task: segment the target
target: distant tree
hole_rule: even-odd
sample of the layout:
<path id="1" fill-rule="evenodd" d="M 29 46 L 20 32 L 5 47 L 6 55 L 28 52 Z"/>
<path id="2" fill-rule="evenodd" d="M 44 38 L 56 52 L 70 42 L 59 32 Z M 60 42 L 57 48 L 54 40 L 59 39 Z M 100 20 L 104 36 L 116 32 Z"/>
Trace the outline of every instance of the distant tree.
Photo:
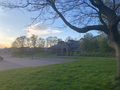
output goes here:
<path id="1" fill-rule="evenodd" d="M 53 37 L 52 38 L 52 46 L 56 45 L 60 39 L 59 39 L 55 36 Z"/>
<path id="2" fill-rule="evenodd" d="M 36 45 L 38 36 L 33 34 L 30 38 L 31 42 L 32 54 L 33 52 L 32 56 L 32 60 L 33 59 L 33 55 L 35 52 Z"/>
<path id="3" fill-rule="evenodd" d="M 45 46 L 45 39 L 40 37 L 40 38 L 37 39 L 36 44 L 37 50 L 35 51 L 40 52 L 42 51 L 42 50 Z"/>
<path id="4" fill-rule="evenodd" d="M 81 38 L 80 47 L 79 49 L 86 52 L 100 52 L 109 53 L 107 52 L 111 53 L 115 51 L 107 44 L 108 37 L 107 39 L 107 37 L 104 33 L 100 32 L 99 34 L 101 35 L 94 36 L 90 33 L 86 33 L 82 39 Z"/>
<path id="5" fill-rule="evenodd" d="M 100 47 L 99 50 L 100 48 L 100 52 L 105 52 L 110 53 L 114 52 L 114 49 L 112 48 L 107 44 L 108 38 L 102 38 L 104 39 L 100 40 L 100 45 L 99 43 Z"/>
<path id="6" fill-rule="evenodd" d="M 63 40 L 60 38 L 58 38 L 58 42 L 61 41 Z"/>
<path id="7" fill-rule="evenodd" d="M 60 41 L 61 41 L 63 40 L 55 36 L 51 36 L 47 38 L 46 39 L 46 43 L 48 47 L 54 46 L 55 45 Z"/>
<path id="8" fill-rule="evenodd" d="M 76 37 L 75 36 L 74 41 L 78 41 L 78 38 Z"/>
<path id="9" fill-rule="evenodd" d="M 91 50 L 89 51 L 95 52 L 99 52 L 99 40 L 95 35 L 92 39 L 90 46 L 91 44 L 90 48 L 91 46 Z"/>
<path id="10" fill-rule="evenodd" d="M 84 38 L 81 38 L 81 40 L 79 50 L 83 52 L 83 51 L 88 52 L 89 44 L 88 43 L 88 39 Z"/>
<path id="11" fill-rule="evenodd" d="M 96 37 L 92 37 L 94 36 L 90 33 L 86 33 L 82 39 L 81 40 L 79 49 L 86 52 L 94 52 L 98 51 L 99 47 L 99 45 L 98 38 Z"/>
<path id="12" fill-rule="evenodd" d="M 49 40 L 50 39 L 46 38 L 46 46 L 48 49 L 49 45 Z"/>
<path id="13" fill-rule="evenodd" d="M 86 52 L 89 52 L 90 48 L 90 41 L 92 40 L 93 36 L 91 33 L 86 33 L 82 39 L 81 38 L 80 47 L 79 49 Z"/>
<path id="14" fill-rule="evenodd" d="M 31 41 L 29 37 L 26 37 L 26 42 L 25 43 L 26 47 L 31 48 Z"/>
<path id="15" fill-rule="evenodd" d="M 48 48 L 49 47 L 53 46 L 52 45 L 52 36 L 50 36 L 46 38 Z"/>
<path id="16" fill-rule="evenodd" d="M 37 45 L 38 48 L 44 48 L 45 46 L 45 39 L 40 37 L 37 41 L 36 45 Z"/>
<path id="17" fill-rule="evenodd" d="M 99 32 L 99 35 L 95 36 L 99 39 L 99 51 L 102 52 L 109 53 L 113 53 L 114 51 L 114 49 L 109 46 L 107 42 L 108 40 L 108 39 L 107 35 L 102 32 Z"/>
<path id="18" fill-rule="evenodd" d="M 21 36 L 17 38 L 16 39 L 12 44 L 12 47 L 17 48 L 18 48 L 19 52 L 22 58 L 22 55 L 25 53 L 24 50 L 26 38 L 26 36 Z"/>
<path id="19" fill-rule="evenodd" d="M 19 48 L 16 42 L 14 42 L 16 41 L 12 42 L 11 46 L 12 50 L 12 54 L 14 55 L 18 54 L 18 48 Z"/>
<path id="20" fill-rule="evenodd" d="M 70 36 L 68 36 L 65 40 L 65 42 L 70 41 L 68 40 L 72 40 L 74 39 Z"/>

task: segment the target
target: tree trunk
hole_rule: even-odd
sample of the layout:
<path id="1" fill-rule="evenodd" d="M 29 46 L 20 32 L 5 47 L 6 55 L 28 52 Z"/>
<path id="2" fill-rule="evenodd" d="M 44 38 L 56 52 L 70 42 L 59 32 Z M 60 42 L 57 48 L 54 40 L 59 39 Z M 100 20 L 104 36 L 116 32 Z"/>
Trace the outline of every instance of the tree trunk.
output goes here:
<path id="1" fill-rule="evenodd" d="M 120 46 L 117 45 L 116 48 L 116 54 L 117 66 L 117 75 L 120 76 Z"/>
<path id="2" fill-rule="evenodd" d="M 108 41 L 108 45 L 115 49 L 116 53 L 117 66 L 117 74 L 120 78 L 120 44 L 118 44 L 113 41 L 109 39 Z"/>

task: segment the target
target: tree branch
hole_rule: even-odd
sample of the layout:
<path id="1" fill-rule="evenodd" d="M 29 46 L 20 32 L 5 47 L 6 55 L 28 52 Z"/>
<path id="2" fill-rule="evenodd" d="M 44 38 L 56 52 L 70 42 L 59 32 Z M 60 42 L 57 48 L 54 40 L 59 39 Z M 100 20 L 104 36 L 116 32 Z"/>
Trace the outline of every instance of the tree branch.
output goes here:
<path id="1" fill-rule="evenodd" d="M 120 6 L 120 5 L 119 3 L 115 9 L 115 12 Z"/>
<path id="2" fill-rule="evenodd" d="M 116 18 L 117 17 L 116 12 L 115 14 L 114 10 L 110 9 L 109 7 L 105 6 L 101 0 L 95 0 L 96 2 L 95 4 L 94 0 L 90 0 L 91 4 L 99 9 L 100 12 L 101 10 L 101 13 L 105 15 L 107 18 L 108 16 L 108 20 L 111 21 L 112 24 L 116 23 L 115 17 Z"/>
<path id="3" fill-rule="evenodd" d="M 118 22 L 120 22 L 120 14 L 118 17 Z"/>
<path id="4" fill-rule="evenodd" d="M 90 7 L 96 11 L 97 13 L 98 11 L 98 10 L 86 2 L 83 3 L 85 3 Z"/>
<path id="5" fill-rule="evenodd" d="M 0 5 L 4 7 L 4 8 L 8 8 L 12 9 L 17 8 L 24 8 L 30 5 L 28 2 L 24 5 L 21 6 L 15 5 L 11 3 L 6 4 L 6 3 L 1 2 Z"/>
<path id="6" fill-rule="evenodd" d="M 91 4 L 96 7 L 98 8 L 98 4 L 95 3 L 94 0 L 90 0 Z"/>
<path id="7" fill-rule="evenodd" d="M 115 10 L 115 0 L 113 0 L 113 10 Z"/>
<path id="8" fill-rule="evenodd" d="M 21 5 L 21 6 L 16 4 L 8 3 L 8 4 L 1 2 L 0 5 L 6 8 L 6 7 L 9 8 L 13 9 L 16 8 L 24 8 L 29 6 L 30 5 L 34 5 L 39 6 L 37 5 L 41 6 L 45 6 L 49 4 L 50 3 L 41 3 L 43 4 L 37 3 L 31 3 L 27 0 L 26 4 Z"/>
<path id="9" fill-rule="evenodd" d="M 72 25 L 65 19 L 63 15 L 59 12 L 54 4 L 55 3 L 52 3 L 52 7 L 60 17 L 64 22 L 64 23 L 72 29 L 80 33 L 84 33 L 89 31 L 92 30 L 97 30 L 102 31 L 106 33 L 108 36 L 109 31 L 107 27 L 106 29 L 106 27 L 102 25 L 98 25 L 88 26 L 83 28 L 79 28 Z"/>
<path id="10" fill-rule="evenodd" d="M 106 23 L 103 21 L 102 16 L 100 11 L 98 12 L 100 21 L 103 25 L 107 27 Z"/>

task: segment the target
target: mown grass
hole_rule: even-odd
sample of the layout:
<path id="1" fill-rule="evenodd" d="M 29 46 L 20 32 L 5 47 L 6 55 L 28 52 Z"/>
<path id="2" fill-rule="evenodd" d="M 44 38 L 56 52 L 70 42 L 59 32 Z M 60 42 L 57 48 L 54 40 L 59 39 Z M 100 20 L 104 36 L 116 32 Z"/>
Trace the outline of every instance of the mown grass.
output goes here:
<path id="1" fill-rule="evenodd" d="M 108 57 L 115 58 L 116 57 L 115 53 L 101 53 L 97 52 L 99 53 L 84 53 L 76 54 L 73 56 L 77 56 L 90 57 Z"/>
<path id="2" fill-rule="evenodd" d="M 90 58 L 97 57 L 110 58 L 115 58 L 115 54 L 111 53 L 84 53 L 74 54 L 71 56 L 57 56 L 57 54 L 45 53 L 36 53 L 33 55 L 29 55 L 23 54 L 22 57 L 33 57 L 31 56 L 36 57 L 50 58 L 63 58 L 76 59 L 80 59 L 81 57 L 85 57 Z M 17 55 L 15 56 L 11 56 L 13 57 L 17 58 L 15 57 L 20 58 L 21 56 L 21 55 Z"/>
<path id="3" fill-rule="evenodd" d="M 8 70 L 4 71 L 0 71 L 0 90 L 111 90 L 113 86 L 112 87 L 111 82 L 113 82 L 113 78 L 116 76 L 117 70 L 116 60 L 103 59 L 89 58 L 81 58 L 80 60 L 62 63 L 44 66 L 34 67 L 29 67 L 25 68 Z M 120 90 L 120 88 L 116 86 L 114 90 Z"/>
<path id="4" fill-rule="evenodd" d="M 57 54 L 45 53 L 36 53 L 32 55 L 23 54 L 22 57 L 33 57 L 31 56 L 36 57 L 43 57 L 47 58 L 48 56 L 48 58 L 53 57 L 57 57 Z M 19 55 L 15 55 L 11 57 L 19 58 L 22 56 L 18 54 Z"/>

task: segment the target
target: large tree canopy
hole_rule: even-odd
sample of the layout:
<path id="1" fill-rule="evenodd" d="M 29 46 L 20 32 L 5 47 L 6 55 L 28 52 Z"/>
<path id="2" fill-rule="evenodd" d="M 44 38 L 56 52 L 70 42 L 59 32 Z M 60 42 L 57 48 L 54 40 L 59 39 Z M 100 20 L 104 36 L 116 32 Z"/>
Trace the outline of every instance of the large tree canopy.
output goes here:
<path id="1" fill-rule="evenodd" d="M 3 7 L 8 7 L 12 9 L 15 8 L 26 8 L 27 11 L 31 12 L 38 11 L 39 13 L 37 17 L 36 15 L 35 21 L 36 19 L 43 20 L 54 20 L 60 17 L 64 22 L 66 25 L 78 32 L 83 33 L 84 33 L 91 30 L 97 30 L 105 32 L 106 34 L 110 34 L 109 27 L 108 28 L 109 24 L 111 26 L 115 24 L 118 24 L 120 20 L 119 9 L 120 11 L 120 4 L 119 0 L 112 0 L 114 1 L 106 0 L 23 0 L 25 1 L 21 0 L 20 1 L 16 0 L 16 2 L 14 3 L 9 3 L 4 2 L 0 3 L 0 5 L 5 6 Z M 99 19 L 102 24 L 103 25 L 98 25 L 97 26 L 98 22 Z M 86 27 L 81 28 L 81 25 Z M 106 19 L 108 23 L 105 22 L 105 18 Z M 91 25 L 94 24 L 95 24 L 96 22 L 97 24 L 96 25 Z M 88 26 L 89 25 L 91 26 Z"/>
<path id="2" fill-rule="evenodd" d="M 53 20 L 53 23 L 56 18 L 61 18 L 66 25 L 77 32 L 84 33 L 91 30 L 95 30 L 102 31 L 106 34 L 107 34 L 110 40 L 108 44 L 116 50 L 117 66 L 118 70 L 118 74 L 120 77 L 120 36 L 118 26 L 119 26 L 120 18 L 120 1 L 118 0 L 19 0 L 21 1 L 16 0 L 16 2 L 5 2 L 5 0 L 2 2 L 0 2 L 0 5 L 4 7 L 2 8 L 11 8 L 9 9 L 19 8 L 17 9 L 23 8 L 30 12 L 34 12 L 35 11 L 39 12 L 38 16 L 35 17 L 34 20 L 38 19 L 41 20 Z M 100 24 L 98 23 L 99 21 L 100 23 Z"/>

